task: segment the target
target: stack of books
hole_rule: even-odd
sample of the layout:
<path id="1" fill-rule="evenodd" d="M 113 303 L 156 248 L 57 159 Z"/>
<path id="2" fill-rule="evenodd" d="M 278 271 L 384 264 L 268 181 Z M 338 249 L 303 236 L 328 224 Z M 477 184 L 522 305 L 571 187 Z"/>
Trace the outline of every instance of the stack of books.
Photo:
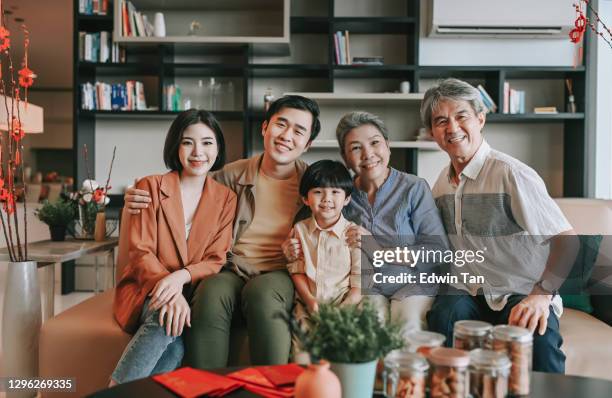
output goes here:
<path id="1" fill-rule="evenodd" d="M 152 23 L 148 20 L 147 16 L 136 10 L 131 1 L 121 0 L 121 20 L 122 36 L 143 37 L 148 37 L 153 36 L 154 28 Z"/>
<path id="2" fill-rule="evenodd" d="M 349 31 L 345 29 L 344 33 L 340 31 L 337 31 L 334 36 L 335 59 L 337 65 L 349 65 L 351 64 L 349 36 Z"/>
<path id="3" fill-rule="evenodd" d="M 79 61 L 106 63 L 107 62 L 125 62 L 125 49 L 119 47 L 118 43 L 112 43 L 112 33 L 107 31 L 103 31 L 95 33 L 79 32 Z"/>
<path id="4" fill-rule="evenodd" d="M 525 91 L 512 89 L 508 82 L 504 82 L 504 95 L 503 114 L 520 114 L 525 113 Z"/>
<path id="5" fill-rule="evenodd" d="M 79 13 L 85 15 L 107 15 L 108 9 L 108 0 L 79 0 Z"/>
<path id="6" fill-rule="evenodd" d="M 124 83 L 110 84 L 102 82 L 86 83 L 81 85 L 81 108 L 85 110 L 113 110 L 120 111 L 147 110 L 144 90 L 144 86 L 142 82 L 130 80 Z"/>
<path id="7" fill-rule="evenodd" d="M 493 113 L 497 112 L 497 108 L 498 108 L 496 104 L 488 93 L 482 85 L 478 84 L 477 88 L 481 96 L 481 98 L 486 108 L 488 114 L 489 113 Z"/>

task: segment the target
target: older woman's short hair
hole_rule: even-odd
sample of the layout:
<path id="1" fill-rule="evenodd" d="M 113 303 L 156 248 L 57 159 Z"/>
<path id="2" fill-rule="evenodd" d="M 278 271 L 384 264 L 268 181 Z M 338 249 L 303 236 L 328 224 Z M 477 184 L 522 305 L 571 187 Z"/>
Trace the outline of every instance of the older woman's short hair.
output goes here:
<path id="1" fill-rule="evenodd" d="M 467 82 L 453 78 L 449 78 L 441 81 L 435 86 L 426 91 L 424 98 L 421 104 L 420 112 L 422 123 L 427 129 L 431 129 L 432 125 L 432 115 L 434 111 L 438 106 L 441 101 L 449 100 L 450 101 L 466 101 L 477 115 L 486 111 L 479 91 Z"/>
<path id="2" fill-rule="evenodd" d="M 388 141 L 388 131 L 384 123 L 381 118 L 371 113 L 363 111 L 354 111 L 344 115 L 339 122 L 336 131 L 336 137 L 342 153 L 344 152 L 344 147 L 346 135 L 352 130 L 364 125 L 371 125 L 378 129 L 384 138 L 384 139 Z"/>

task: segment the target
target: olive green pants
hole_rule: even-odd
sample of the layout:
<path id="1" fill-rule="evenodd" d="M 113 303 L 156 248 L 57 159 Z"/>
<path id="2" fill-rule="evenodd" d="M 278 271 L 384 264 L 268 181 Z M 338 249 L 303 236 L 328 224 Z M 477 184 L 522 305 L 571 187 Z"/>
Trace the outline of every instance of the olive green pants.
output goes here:
<path id="1" fill-rule="evenodd" d="M 230 270 L 224 270 L 217 274 L 202 280 L 196 288 L 191 303 L 191 328 L 187 328 L 185 335 L 185 354 L 184 363 L 190 366 L 203 369 L 227 367 L 231 326 L 238 327 L 246 322 L 249 339 L 250 358 L 253 365 L 261 365 L 284 364 L 288 362 L 291 343 L 291 336 L 289 327 L 283 319 L 278 317 L 278 313 L 291 314 L 294 297 L 294 289 L 292 281 L 286 269 L 264 273 L 245 281 Z"/>

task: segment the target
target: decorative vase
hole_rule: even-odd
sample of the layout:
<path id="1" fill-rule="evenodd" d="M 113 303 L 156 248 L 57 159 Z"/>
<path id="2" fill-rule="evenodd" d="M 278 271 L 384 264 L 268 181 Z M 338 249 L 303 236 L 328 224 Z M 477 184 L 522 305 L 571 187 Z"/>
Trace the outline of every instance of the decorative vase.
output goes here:
<path id="1" fill-rule="evenodd" d="M 307 369 L 297 377 L 295 387 L 295 398 L 341 398 L 341 384 L 337 377 L 330 369 L 330 363 L 326 361 L 322 360 L 317 364 L 310 364 Z"/>
<path id="2" fill-rule="evenodd" d="M 51 241 L 63 241 L 65 240 L 66 230 L 66 226 L 64 225 L 49 225 L 49 226 Z"/>
<path id="3" fill-rule="evenodd" d="M 38 348 L 41 323 L 41 297 L 37 275 L 37 263 L 32 261 L 24 262 L 9 262 L 5 290 L 2 326 L 3 368 L 5 376 L 24 378 L 32 378 L 38 376 Z M 6 395 L 10 397 L 32 397 L 36 395 L 35 389 Z"/>
<path id="4" fill-rule="evenodd" d="M 79 219 L 80 229 L 75 237 L 79 239 L 93 239 L 95 231 L 96 221 L 98 210 L 97 212 L 97 207 L 94 202 L 90 202 L 83 205 L 79 205 L 78 211 Z"/>
<path id="5" fill-rule="evenodd" d="M 106 237 L 106 220 L 104 211 L 101 211 L 96 214 L 95 228 L 95 232 L 94 237 L 95 241 L 104 241 Z"/>
<path id="6" fill-rule="evenodd" d="M 154 18 L 154 36 L 157 37 L 165 37 L 166 35 L 166 28 L 165 23 L 164 14 L 160 12 L 156 12 Z"/>
<path id="7" fill-rule="evenodd" d="M 331 369 L 336 375 L 340 381 L 342 389 L 342 398 L 371 398 L 373 393 L 376 371 L 376 366 L 379 360 L 375 360 L 365 363 L 331 363 Z"/>

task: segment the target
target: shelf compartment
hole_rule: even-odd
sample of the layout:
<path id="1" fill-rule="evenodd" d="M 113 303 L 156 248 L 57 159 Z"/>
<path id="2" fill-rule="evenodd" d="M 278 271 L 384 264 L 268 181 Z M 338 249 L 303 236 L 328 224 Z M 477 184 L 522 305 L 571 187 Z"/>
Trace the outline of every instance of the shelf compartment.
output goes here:
<path id="1" fill-rule="evenodd" d="M 208 76 L 223 77 L 234 77 L 243 76 L 246 66 L 247 65 L 234 65 L 210 63 L 164 63 L 164 70 L 173 72 L 175 76 L 188 77 Z"/>
<path id="2" fill-rule="evenodd" d="M 327 78 L 329 74 L 329 69 L 327 64 L 251 64 L 248 68 L 250 77 L 270 77 L 274 78 L 283 77 L 295 77 L 318 78 Z"/>
<path id="3" fill-rule="evenodd" d="M 411 65 L 333 65 L 334 77 L 339 78 L 399 78 L 408 80 L 415 69 L 415 66 Z"/>
<path id="4" fill-rule="evenodd" d="M 416 19 L 411 17 L 337 17 L 332 19 L 332 32 L 348 30 L 350 34 L 407 34 L 413 31 Z"/>
<path id="5" fill-rule="evenodd" d="M 90 117 L 94 117 L 107 119 L 122 118 L 149 118 L 172 119 L 181 112 L 179 111 L 161 111 L 157 110 L 145 111 L 113 111 L 99 110 L 93 111 L 83 110 L 79 110 L 79 116 Z M 219 120 L 238 121 L 242 121 L 245 117 L 245 113 L 241 111 L 212 111 L 213 115 Z"/>
<path id="6" fill-rule="evenodd" d="M 486 115 L 486 121 L 489 123 L 535 123 L 540 122 L 545 123 L 558 122 L 562 122 L 566 120 L 584 120 L 584 113 L 567 113 L 545 114 L 523 113 L 525 114 L 510 114 L 490 113 Z"/>
<path id="7" fill-rule="evenodd" d="M 325 17 L 291 17 L 290 22 L 290 27 L 291 33 L 298 34 L 327 34 L 330 29 L 329 19 Z"/>
<path id="8" fill-rule="evenodd" d="M 83 73 L 94 72 L 98 75 L 102 76 L 119 74 L 142 75 L 156 75 L 159 70 L 158 64 L 136 62 L 116 63 L 97 63 L 82 61 L 77 64 L 79 68 Z"/>

